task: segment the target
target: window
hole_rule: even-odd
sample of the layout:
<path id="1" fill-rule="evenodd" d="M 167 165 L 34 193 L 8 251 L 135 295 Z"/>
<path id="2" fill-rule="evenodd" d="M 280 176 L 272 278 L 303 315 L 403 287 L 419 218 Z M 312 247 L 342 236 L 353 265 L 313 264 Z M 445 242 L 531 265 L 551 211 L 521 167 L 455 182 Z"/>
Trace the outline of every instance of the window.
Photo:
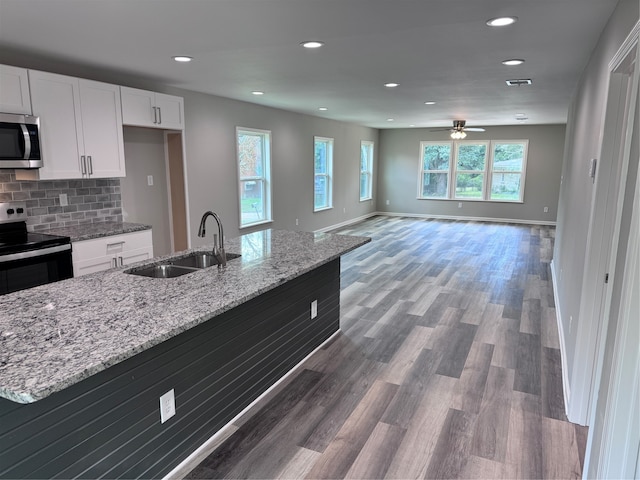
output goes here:
<path id="1" fill-rule="evenodd" d="M 445 199 L 508 202 L 522 202 L 524 198 L 524 189 L 528 140 L 510 140 L 508 141 L 467 141 L 445 142 L 421 142 L 420 173 L 418 199 Z"/>
<path id="2" fill-rule="evenodd" d="M 333 149 L 333 138 L 314 137 L 314 211 L 318 211 L 326 209 L 332 208 L 332 171 Z"/>
<path id="3" fill-rule="evenodd" d="M 480 142 L 476 143 L 468 142 L 461 142 L 456 144 L 456 154 L 455 199 L 474 199 L 483 200 L 484 183 L 487 160 L 488 142 Z"/>
<path id="4" fill-rule="evenodd" d="M 373 155 L 374 143 L 370 141 L 361 141 L 360 175 L 360 201 L 363 201 L 372 199 L 372 183 L 373 161 Z"/>
<path id="5" fill-rule="evenodd" d="M 451 156 L 452 142 L 421 142 L 421 165 L 419 198 L 448 198 L 449 186 L 449 172 L 451 164 Z"/>
<path id="6" fill-rule="evenodd" d="M 524 191 L 524 174 L 526 162 L 527 142 L 512 142 L 502 141 L 494 143 L 492 157 L 492 170 L 490 199 L 501 201 L 523 201 Z"/>
<path id="7" fill-rule="evenodd" d="M 270 139 L 271 133 L 266 131 L 236 128 L 239 182 L 240 228 L 271 221 L 271 190 Z"/>

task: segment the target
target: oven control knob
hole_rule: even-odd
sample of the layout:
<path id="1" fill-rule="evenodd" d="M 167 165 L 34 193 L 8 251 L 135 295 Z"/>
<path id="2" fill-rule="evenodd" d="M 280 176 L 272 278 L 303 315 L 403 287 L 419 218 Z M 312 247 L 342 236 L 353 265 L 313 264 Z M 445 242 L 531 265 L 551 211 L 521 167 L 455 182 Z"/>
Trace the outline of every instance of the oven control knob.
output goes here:
<path id="1" fill-rule="evenodd" d="M 15 213 L 14 209 L 12 208 L 8 208 L 10 209 L 7 209 L 6 213 L 9 215 L 11 215 Z"/>
<path id="2" fill-rule="evenodd" d="M 16 209 L 16 211 L 19 215 L 20 214 L 24 213 L 24 209 L 20 207 Z"/>

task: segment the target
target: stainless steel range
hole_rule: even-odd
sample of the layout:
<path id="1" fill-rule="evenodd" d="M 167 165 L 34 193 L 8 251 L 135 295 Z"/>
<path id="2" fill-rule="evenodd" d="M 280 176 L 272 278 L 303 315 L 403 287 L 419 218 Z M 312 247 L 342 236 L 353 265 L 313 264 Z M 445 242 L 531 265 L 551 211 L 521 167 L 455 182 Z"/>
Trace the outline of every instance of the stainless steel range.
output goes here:
<path id="1" fill-rule="evenodd" d="M 25 202 L 14 202 L 10 203 L 0 203 L 0 295 L 72 277 L 73 273 L 70 238 L 68 237 L 28 232 L 26 227 L 27 211 Z"/>

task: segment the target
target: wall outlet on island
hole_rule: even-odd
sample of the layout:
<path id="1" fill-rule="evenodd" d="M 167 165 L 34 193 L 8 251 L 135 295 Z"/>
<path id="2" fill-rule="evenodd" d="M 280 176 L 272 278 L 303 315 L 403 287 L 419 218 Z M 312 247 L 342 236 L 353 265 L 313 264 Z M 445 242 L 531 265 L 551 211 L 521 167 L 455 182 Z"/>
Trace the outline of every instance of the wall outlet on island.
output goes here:
<path id="1" fill-rule="evenodd" d="M 549 207 L 547 207 L 545 206 L 543 210 L 545 212 L 543 213 L 548 213 L 549 211 Z"/>
<path id="2" fill-rule="evenodd" d="M 295 220 L 295 225 L 298 226 L 299 224 L 299 220 L 297 217 Z"/>
<path id="3" fill-rule="evenodd" d="M 313 300 L 311 304 L 311 319 L 313 319 L 317 317 L 317 312 L 318 314 L 317 307 L 317 300 Z"/>
<path id="4" fill-rule="evenodd" d="M 175 394 L 174 389 L 172 389 L 160 397 L 160 409 L 161 423 L 165 422 L 170 418 L 175 415 Z"/>

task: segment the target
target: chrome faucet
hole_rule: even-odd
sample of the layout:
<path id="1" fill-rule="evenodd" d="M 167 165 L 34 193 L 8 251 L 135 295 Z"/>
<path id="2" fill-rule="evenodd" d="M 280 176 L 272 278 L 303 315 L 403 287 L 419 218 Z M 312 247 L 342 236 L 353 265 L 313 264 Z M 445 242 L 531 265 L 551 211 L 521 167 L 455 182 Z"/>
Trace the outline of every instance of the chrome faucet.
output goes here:
<path id="1" fill-rule="evenodd" d="M 222 223 L 218 215 L 212 211 L 208 211 L 202 216 L 198 232 L 198 237 L 205 237 L 205 223 L 208 217 L 212 216 L 218 224 L 218 234 L 214 234 L 214 238 L 213 255 L 218 262 L 219 266 L 226 267 L 226 256 L 224 246 L 224 236 Z"/>

